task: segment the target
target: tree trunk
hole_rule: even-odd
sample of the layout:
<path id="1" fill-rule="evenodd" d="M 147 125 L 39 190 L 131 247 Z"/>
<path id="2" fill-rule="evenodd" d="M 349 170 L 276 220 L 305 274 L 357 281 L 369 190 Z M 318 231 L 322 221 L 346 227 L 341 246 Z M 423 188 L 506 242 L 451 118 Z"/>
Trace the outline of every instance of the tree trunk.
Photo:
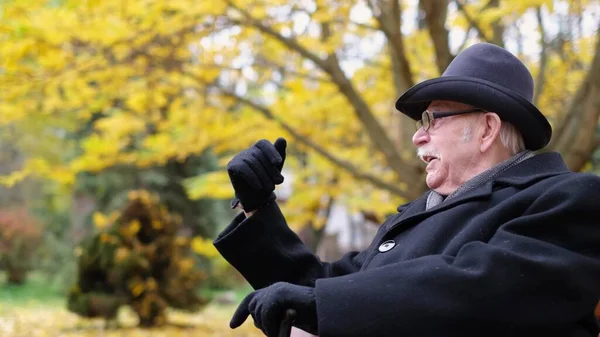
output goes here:
<path id="1" fill-rule="evenodd" d="M 22 285 L 24 284 L 26 280 L 27 272 L 25 268 L 19 267 L 11 267 L 6 269 L 7 274 L 7 283 L 14 285 Z"/>
<path id="2" fill-rule="evenodd" d="M 574 171 L 580 171 L 590 159 L 592 154 L 597 147 L 598 141 L 596 134 L 598 119 L 600 112 L 600 38 L 598 36 L 596 46 L 595 55 L 586 77 L 577 91 L 575 96 L 571 103 L 566 116 L 558 128 L 555 128 L 554 136 L 548 148 L 561 153 L 570 169 Z"/>

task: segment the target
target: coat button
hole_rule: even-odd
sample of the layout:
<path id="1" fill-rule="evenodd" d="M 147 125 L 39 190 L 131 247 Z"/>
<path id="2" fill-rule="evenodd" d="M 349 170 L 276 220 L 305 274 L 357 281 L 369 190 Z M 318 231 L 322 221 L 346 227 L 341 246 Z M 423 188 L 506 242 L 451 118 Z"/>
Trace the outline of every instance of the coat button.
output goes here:
<path id="1" fill-rule="evenodd" d="M 379 252 L 383 253 L 388 251 L 392 249 L 395 245 L 395 241 L 393 240 L 388 240 L 380 245 L 378 249 L 379 251 Z"/>

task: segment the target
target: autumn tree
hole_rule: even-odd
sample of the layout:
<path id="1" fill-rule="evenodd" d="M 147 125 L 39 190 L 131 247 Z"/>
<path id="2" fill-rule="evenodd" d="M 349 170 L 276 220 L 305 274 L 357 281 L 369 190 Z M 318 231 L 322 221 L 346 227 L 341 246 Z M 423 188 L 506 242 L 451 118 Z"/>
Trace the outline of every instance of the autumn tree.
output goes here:
<path id="1" fill-rule="evenodd" d="M 488 41 L 506 47 L 528 64 L 536 80 L 535 102 L 550 119 L 555 131 L 549 149 L 562 152 L 572 170 L 582 170 L 597 147 L 596 127 L 600 110 L 600 44 L 597 6 L 586 0 L 393 1 L 387 0 L 344 1 L 338 0 L 293 1 L 226 0 L 195 2 L 187 0 L 157 1 L 9 1 L 2 3 L 0 92 L 2 123 L 21 130 L 21 135 L 36 134 L 35 142 L 14 139 L 30 155 L 22 168 L 2 180 L 9 185 L 31 174 L 71 184 L 79 172 L 94 172 L 122 163 L 144 166 L 183 159 L 211 148 L 224 165 L 232 155 L 261 138 L 287 137 L 290 142 L 290 156 L 285 167 L 294 172 L 295 191 L 285 210 L 292 225 L 323 224 L 323 209 L 337 199 L 356 210 L 368 210 L 379 216 L 392 211 L 398 203 L 417 197 L 424 191 L 423 166 L 416 158 L 410 141 L 414 123 L 393 110 L 393 102 L 401 93 L 419 81 L 439 75 L 458 52 L 476 41 Z M 196 197 L 229 198 L 232 194 L 223 169 L 188 182 L 189 192 Z M 79 143 L 71 137 L 82 124 L 91 124 L 93 131 Z M 63 148 L 74 148 L 76 156 L 64 156 Z"/>

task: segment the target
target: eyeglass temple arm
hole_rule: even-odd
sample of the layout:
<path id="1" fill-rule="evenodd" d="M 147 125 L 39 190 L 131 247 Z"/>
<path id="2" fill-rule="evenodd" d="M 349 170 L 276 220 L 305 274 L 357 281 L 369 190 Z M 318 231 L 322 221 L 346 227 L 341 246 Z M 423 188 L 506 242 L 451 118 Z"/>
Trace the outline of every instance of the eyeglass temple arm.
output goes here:
<path id="1" fill-rule="evenodd" d="M 459 114 L 474 112 L 476 112 L 485 111 L 485 110 L 478 108 L 472 108 L 474 109 L 460 110 L 456 111 L 440 112 L 433 112 L 431 113 L 434 118 L 439 118 L 451 116 Z"/>

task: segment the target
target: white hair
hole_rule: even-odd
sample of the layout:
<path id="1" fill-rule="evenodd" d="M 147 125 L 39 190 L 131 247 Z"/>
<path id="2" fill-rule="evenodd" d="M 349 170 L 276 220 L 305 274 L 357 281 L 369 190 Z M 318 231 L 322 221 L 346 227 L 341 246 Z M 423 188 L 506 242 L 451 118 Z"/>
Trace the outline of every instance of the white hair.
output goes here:
<path id="1" fill-rule="evenodd" d="M 523 137 L 513 124 L 503 121 L 502 120 L 500 131 L 500 139 L 503 146 L 509 150 L 512 155 L 516 154 L 526 149 L 525 148 Z M 470 125 L 464 126 L 463 132 L 461 136 L 461 141 L 466 142 L 470 141 L 472 134 L 472 129 Z"/>
<path id="2" fill-rule="evenodd" d="M 516 128 L 513 124 L 503 121 L 502 120 L 500 131 L 500 139 L 503 145 L 510 151 L 511 155 L 513 155 L 525 150 L 524 140 L 521 134 Z"/>

